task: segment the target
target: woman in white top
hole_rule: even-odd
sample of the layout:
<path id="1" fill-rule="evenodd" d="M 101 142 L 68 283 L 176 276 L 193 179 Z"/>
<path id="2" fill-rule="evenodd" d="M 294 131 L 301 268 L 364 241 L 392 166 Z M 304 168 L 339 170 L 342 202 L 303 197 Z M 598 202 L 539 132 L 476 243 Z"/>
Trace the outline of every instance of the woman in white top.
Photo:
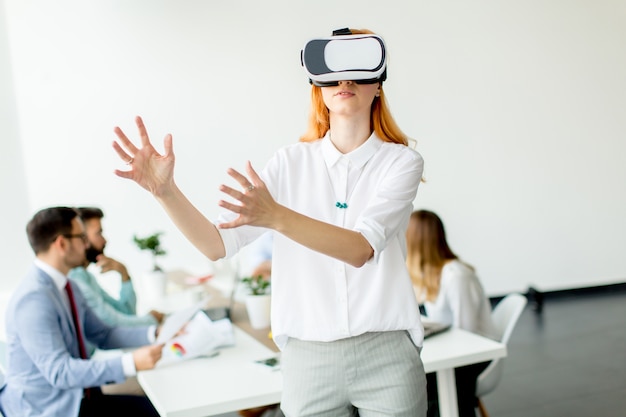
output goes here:
<path id="1" fill-rule="evenodd" d="M 274 340 L 282 352 L 283 393 L 281 408 L 287 416 L 362 416 L 425 416 L 427 404 L 423 366 L 419 354 L 423 336 L 418 307 L 405 264 L 405 232 L 423 170 L 423 161 L 420 155 L 408 146 L 408 139 L 396 125 L 387 106 L 382 85 L 383 77 L 373 79 L 353 78 L 343 73 L 346 78 L 324 83 L 311 79 L 311 115 L 308 129 L 299 142 L 279 149 L 260 174 L 248 162 L 245 175 L 233 169 L 227 171 L 241 186 L 239 190 L 222 184 L 220 190 L 236 200 L 236 204 L 224 201 L 218 203 L 225 211 L 216 222 L 209 221 L 187 200 L 173 180 L 174 159 L 171 134 L 165 137 L 163 156 L 153 148 L 141 119 L 136 119 L 141 139 L 141 147 L 135 146 L 119 128 L 115 129 L 118 139 L 113 146 L 119 157 L 131 167 L 128 171 L 116 170 L 118 176 L 131 179 L 152 193 L 187 238 L 211 260 L 228 257 L 269 230 L 273 231 L 272 296 L 271 326 Z M 337 34 L 338 40 L 372 32 L 346 29 Z"/>
<path id="2" fill-rule="evenodd" d="M 494 326 L 491 317 L 491 305 L 473 268 L 459 260 L 448 245 L 442 220 L 434 213 L 426 210 L 418 210 L 411 214 L 406 236 L 408 253 L 407 264 L 418 301 L 423 304 L 427 315 L 431 320 L 448 324 L 491 338 L 495 338 Z M 475 403 L 476 380 L 478 376 L 487 366 L 489 362 L 462 367 L 455 369 L 459 412 L 460 417 L 475 416 Z M 429 416 L 438 416 L 436 375 L 432 373 L 427 375 L 428 382 Z"/>

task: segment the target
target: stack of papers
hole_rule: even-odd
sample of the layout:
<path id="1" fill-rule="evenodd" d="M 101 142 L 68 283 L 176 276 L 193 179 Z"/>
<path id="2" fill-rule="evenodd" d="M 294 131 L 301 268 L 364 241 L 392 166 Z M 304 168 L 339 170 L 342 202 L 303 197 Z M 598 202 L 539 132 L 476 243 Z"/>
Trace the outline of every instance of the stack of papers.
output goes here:
<path id="1" fill-rule="evenodd" d="M 196 311 L 190 320 L 178 328 L 174 337 L 166 341 L 162 353 L 162 357 L 159 362 L 158 366 L 164 365 L 202 356 L 211 356 L 220 348 L 231 346 L 235 345 L 233 326 L 230 320 L 226 318 L 224 319 L 213 321 L 202 311 Z M 163 333 L 161 329 L 159 336 Z M 185 328 L 180 331 L 183 326 Z"/>

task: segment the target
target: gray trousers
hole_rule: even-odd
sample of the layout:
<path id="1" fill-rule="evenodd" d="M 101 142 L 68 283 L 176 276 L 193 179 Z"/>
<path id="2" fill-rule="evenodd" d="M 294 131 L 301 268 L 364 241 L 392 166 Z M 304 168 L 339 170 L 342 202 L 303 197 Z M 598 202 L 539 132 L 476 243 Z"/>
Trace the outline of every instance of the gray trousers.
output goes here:
<path id="1" fill-rule="evenodd" d="M 283 377 L 283 390 L 281 409 L 287 417 L 346 417 L 350 416 L 371 417 L 425 417 L 427 408 L 426 379 L 418 348 L 414 345 L 406 331 L 392 331 L 371 333 L 331 342 L 311 342 L 290 338 L 282 353 L 281 366 Z"/>

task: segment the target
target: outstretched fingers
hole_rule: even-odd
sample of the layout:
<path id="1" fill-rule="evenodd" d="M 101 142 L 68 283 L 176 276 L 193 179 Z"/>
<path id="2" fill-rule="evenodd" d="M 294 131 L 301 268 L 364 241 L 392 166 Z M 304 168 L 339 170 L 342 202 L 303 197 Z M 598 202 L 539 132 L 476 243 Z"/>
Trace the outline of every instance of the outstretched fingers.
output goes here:
<path id="1" fill-rule="evenodd" d="M 271 195 L 268 191 L 264 182 L 254 169 L 248 160 L 246 167 L 247 176 L 234 169 L 230 168 L 227 172 L 242 187 L 242 191 L 225 185 L 220 185 L 220 191 L 237 201 L 233 202 L 222 200 L 217 205 L 239 215 L 231 222 L 219 224 L 219 228 L 228 228 L 237 227 L 246 224 L 250 225 L 267 227 L 272 224 L 274 214 L 276 210 L 276 204 Z"/>
<path id="2" fill-rule="evenodd" d="M 149 146 L 150 142 L 148 134 L 142 119 L 140 116 L 136 116 L 135 121 L 138 128 L 141 140 L 142 146 Z"/>
<path id="3" fill-rule="evenodd" d="M 161 155 L 153 146 L 150 142 L 146 129 L 141 118 L 138 115 L 135 120 L 138 128 L 141 139 L 141 143 L 136 146 L 131 142 L 123 131 L 118 126 L 114 129 L 117 139 L 112 145 L 114 150 L 122 161 L 129 166 L 129 170 L 115 170 L 114 172 L 117 176 L 135 181 L 142 187 L 147 190 L 156 195 L 167 192 L 174 184 L 173 179 L 173 172 L 175 163 L 175 159 L 173 149 L 173 140 L 171 134 L 167 134 L 163 141 L 165 150 L 165 154 Z"/>
<path id="4" fill-rule="evenodd" d="M 128 152 L 125 154 L 126 158 L 124 156 L 120 155 L 121 158 L 126 162 L 130 156 L 135 154 L 138 152 L 138 148 L 131 142 L 125 134 L 117 125 L 114 129 L 114 132 L 119 140 L 115 143 L 119 142 L 125 149 Z M 119 151 L 118 154 L 119 155 Z"/>
<path id="5" fill-rule="evenodd" d="M 244 190 L 248 190 L 253 184 L 242 174 L 236 170 L 232 168 L 227 169 L 227 174 L 231 176 L 236 181 L 241 185 Z M 231 187 L 226 187 L 229 188 Z"/>
<path id="6" fill-rule="evenodd" d="M 117 141 L 113 141 L 112 145 L 116 153 L 117 153 L 121 160 L 126 162 L 127 163 L 132 160 L 132 156 L 127 152 L 123 149 Z"/>
<path id="7" fill-rule="evenodd" d="M 133 162 L 133 158 L 126 152 L 121 147 L 118 142 L 114 141 L 112 144 L 113 147 L 118 156 L 129 165 Z M 123 171 L 115 168 L 114 173 L 118 176 L 124 178 L 132 178 L 132 171 Z"/>
<path id="8" fill-rule="evenodd" d="M 222 229 L 233 228 L 238 227 L 247 223 L 246 216 L 242 213 L 245 211 L 245 207 L 239 204 L 235 204 L 231 202 L 224 200 L 217 201 L 219 206 L 234 213 L 237 213 L 238 215 L 235 219 L 229 222 L 219 224 L 217 228 L 224 228 Z M 220 187 L 220 191 L 237 199 L 237 196 L 243 197 L 244 194 L 227 186 L 223 185 Z"/>
<path id="9" fill-rule="evenodd" d="M 263 182 L 260 177 L 254 169 L 250 161 L 247 161 L 246 168 L 247 173 L 250 178 L 252 184 L 256 186 L 257 186 L 264 183 Z"/>
<path id="10" fill-rule="evenodd" d="M 173 158 L 173 141 L 172 136 L 171 134 L 167 134 L 164 138 L 163 142 L 164 148 L 164 154 L 163 156 L 167 158 L 167 157 L 172 156 Z"/>

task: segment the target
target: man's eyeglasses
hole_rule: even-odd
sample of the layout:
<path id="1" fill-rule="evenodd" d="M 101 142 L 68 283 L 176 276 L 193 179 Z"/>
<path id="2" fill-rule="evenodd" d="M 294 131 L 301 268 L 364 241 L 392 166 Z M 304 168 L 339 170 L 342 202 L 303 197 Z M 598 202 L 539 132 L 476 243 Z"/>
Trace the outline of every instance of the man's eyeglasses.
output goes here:
<path id="1" fill-rule="evenodd" d="M 62 234 L 62 236 L 69 239 L 74 238 L 80 238 L 85 243 L 89 242 L 88 241 L 87 236 L 85 233 L 81 233 L 79 234 Z"/>

